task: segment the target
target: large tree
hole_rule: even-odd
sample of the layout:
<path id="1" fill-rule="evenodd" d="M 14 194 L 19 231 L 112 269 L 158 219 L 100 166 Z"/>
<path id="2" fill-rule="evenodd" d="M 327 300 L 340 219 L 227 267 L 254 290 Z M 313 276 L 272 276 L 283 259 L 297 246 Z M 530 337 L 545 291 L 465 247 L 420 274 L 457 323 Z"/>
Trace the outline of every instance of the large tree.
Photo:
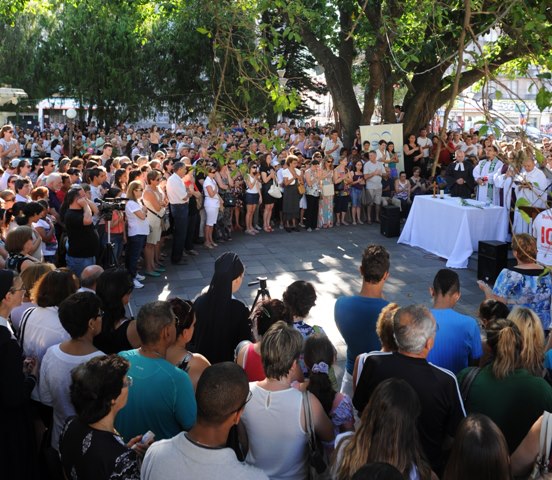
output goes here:
<path id="1" fill-rule="evenodd" d="M 465 60 L 458 86 L 460 92 L 483 78 L 490 77 L 500 68 L 511 61 L 522 58 L 526 61 L 549 58 L 552 38 L 552 11 L 548 3 L 537 0 L 511 0 L 504 2 L 489 0 L 454 0 L 442 3 L 431 0 L 342 0 L 338 1 L 268 0 L 263 8 L 275 8 L 288 18 L 289 25 L 300 35 L 303 42 L 324 69 L 327 83 L 344 130 L 345 143 L 351 143 L 356 126 L 370 123 L 377 98 L 381 105 L 381 114 L 383 122 L 393 122 L 394 85 L 398 83 L 408 88 L 404 103 L 405 112 L 404 125 L 405 131 L 414 131 L 428 122 L 439 108 L 452 97 L 461 30 L 466 30 Z M 362 110 L 355 94 L 355 68 L 363 70 L 364 77 Z M 469 24 L 464 28 L 466 6 L 472 11 Z M 483 45 L 480 49 L 481 38 L 488 34 Z"/>
<path id="2" fill-rule="evenodd" d="M 0 82 L 24 87 L 33 99 L 55 94 L 76 97 L 84 105 L 96 105 L 96 116 L 108 122 L 143 117 L 156 110 L 167 109 L 173 118 L 196 118 L 206 114 L 217 121 L 250 116 L 273 119 L 276 113 L 307 115 L 311 112 L 301 110 L 301 100 L 315 85 L 309 82 L 309 69 L 314 67 L 312 56 L 323 69 L 344 133 L 345 143 L 351 143 L 356 126 L 370 123 L 377 103 L 382 121 L 394 122 L 393 104 L 404 100 L 406 131 L 414 131 L 431 119 L 437 109 L 459 92 L 482 79 L 488 79 L 506 65 L 515 64 L 516 72 L 523 72 L 531 62 L 551 68 L 552 10 L 543 0 L 451 0 L 444 2 L 425 0 L 223 0 L 214 3 L 200 0 L 110 0 L 75 0 L 60 2 L 52 0 L 7 0 L 0 8 Z M 536 101 L 541 105 L 550 104 L 552 95 L 541 87 Z M 463 64 L 458 68 L 461 37 L 466 45 Z M 278 80 L 277 70 L 286 68 L 287 87 Z M 397 92 L 406 92 L 404 98 L 397 98 Z"/>

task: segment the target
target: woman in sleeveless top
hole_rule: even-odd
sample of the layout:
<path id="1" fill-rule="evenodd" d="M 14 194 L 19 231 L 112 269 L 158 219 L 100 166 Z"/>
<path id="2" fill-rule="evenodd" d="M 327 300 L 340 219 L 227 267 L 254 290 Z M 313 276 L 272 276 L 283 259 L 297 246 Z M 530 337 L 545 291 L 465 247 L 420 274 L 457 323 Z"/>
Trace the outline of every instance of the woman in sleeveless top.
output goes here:
<path id="1" fill-rule="evenodd" d="M 362 202 L 362 194 L 365 187 L 365 181 L 363 171 L 363 162 L 359 159 L 354 164 L 354 170 L 352 174 L 352 182 L 350 186 L 351 199 L 352 203 L 352 221 L 353 225 L 360 224 L 364 224 L 361 220 Z"/>
<path id="2" fill-rule="evenodd" d="M 409 179 L 412 175 L 414 166 L 420 166 L 420 160 L 423 156 L 421 149 L 416 142 L 416 137 L 414 134 L 410 134 L 406 140 L 403 148 L 404 154 L 404 164 L 407 177 Z"/>
<path id="3" fill-rule="evenodd" d="M 157 152 L 159 148 L 159 142 L 160 136 L 157 125 L 152 125 L 150 133 L 149 138 L 151 149 L 153 153 Z"/>
<path id="4" fill-rule="evenodd" d="M 332 441 L 334 437 L 332 424 L 317 398 L 308 392 L 304 393 L 292 387 L 291 383 L 299 379 L 300 375 L 298 368 L 297 361 L 303 346 L 303 338 L 299 332 L 285 323 L 280 321 L 270 327 L 263 337 L 261 344 L 262 360 L 266 368 L 267 378 L 250 384 L 251 399 L 246 405 L 241 418 L 247 432 L 249 443 L 249 451 L 246 458 L 246 462 L 262 469 L 273 480 L 302 480 L 307 477 L 308 451 L 305 417 L 303 403 L 307 398 L 311 408 L 313 426 L 316 435 L 323 441 Z"/>
<path id="5" fill-rule="evenodd" d="M 227 164 L 223 164 L 215 175 L 215 180 L 217 183 L 219 190 L 219 194 L 223 200 L 225 196 L 233 196 L 231 191 L 234 185 L 234 182 L 230 174 Z M 232 240 L 232 218 L 233 206 L 225 206 L 223 212 L 222 212 L 221 227 L 219 231 L 219 240 L 225 241 Z"/>
<path id="6" fill-rule="evenodd" d="M 147 220 L 150 226 L 150 232 L 147 238 L 144 253 L 146 265 L 145 275 L 153 277 L 159 277 L 161 273 L 165 271 L 164 267 L 156 263 L 156 259 L 159 260 L 160 256 L 160 244 L 162 229 L 163 218 L 165 214 L 165 199 L 163 194 L 158 187 L 162 179 L 162 175 L 158 170 L 153 170 L 147 174 L 147 185 L 144 191 L 142 202 L 147 208 Z"/>
<path id="7" fill-rule="evenodd" d="M 209 361 L 201 354 L 191 352 L 187 349 L 187 345 L 191 340 L 194 330 L 196 320 L 195 313 L 192 302 L 182 300 L 179 298 L 175 297 L 168 300 L 171 305 L 176 318 L 176 342 L 168 349 L 166 359 L 188 374 L 195 390 L 199 379 L 205 369 L 211 365 Z"/>
<path id="8" fill-rule="evenodd" d="M 97 280 L 96 293 L 102 301 L 104 314 L 103 316 L 101 333 L 94 338 L 94 344 L 98 349 L 107 354 L 115 353 L 140 347 L 141 341 L 138 335 L 135 320 L 127 318 L 125 308 L 129 301 L 134 285 L 131 275 L 124 268 L 112 268 L 103 272 Z"/>
<path id="9" fill-rule="evenodd" d="M 34 248 L 33 239 L 33 231 L 31 227 L 25 226 L 20 226 L 10 231 L 6 238 L 6 250 L 8 251 L 9 255 L 6 261 L 6 268 L 14 271 L 20 273 L 29 266 L 40 261 L 30 255 Z"/>
<path id="10" fill-rule="evenodd" d="M 411 204 L 410 195 L 410 183 L 407 179 L 405 171 L 401 171 L 399 177 L 395 181 L 395 198 L 399 200 L 400 202 L 401 211 L 404 217 L 407 217 L 410 209 Z"/>

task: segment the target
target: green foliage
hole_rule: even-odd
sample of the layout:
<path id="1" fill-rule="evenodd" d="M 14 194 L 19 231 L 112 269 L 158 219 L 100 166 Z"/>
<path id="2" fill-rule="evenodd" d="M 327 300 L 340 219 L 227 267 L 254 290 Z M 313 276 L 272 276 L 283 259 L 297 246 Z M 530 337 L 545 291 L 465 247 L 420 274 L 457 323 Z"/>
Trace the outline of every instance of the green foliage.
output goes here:
<path id="1" fill-rule="evenodd" d="M 109 122 L 143 117 L 156 110 L 166 109 L 174 119 L 194 119 L 207 114 L 216 122 L 248 116 L 274 119 L 277 114 L 307 116 L 313 113 L 304 107 L 304 100 L 312 91 L 324 93 L 324 86 L 313 83 L 310 72 L 317 64 L 325 66 L 329 89 L 336 96 L 342 91 L 352 92 L 355 84 L 362 85 L 365 105 L 375 101 L 399 104 L 404 96 L 406 130 L 426 122 L 450 96 L 464 14 L 464 0 L 433 1 L 427 0 L 222 0 L 211 3 L 200 0 L 63 0 L 3 0 L 0 4 L 0 82 L 24 88 L 32 99 L 55 94 L 76 97 L 83 105 L 94 104 L 101 119 Z M 469 33 L 460 91 L 477 81 L 500 72 L 513 76 L 526 72 L 532 64 L 545 67 L 535 80 L 538 108 L 542 110 L 552 105 L 552 15 L 549 2 L 534 0 L 511 0 L 504 2 L 472 0 L 471 30 L 477 40 L 492 30 L 499 33 L 477 46 Z M 352 104 L 333 98 L 347 129 L 355 128 L 359 117 L 350 114 Z M 278 81 L 277 69 L 286 69 L 287 86 Z M 360 106 L 354 97 L 352 106 Z"/>
<path id="2" fill-rule="evenodd" d="M 537 106 L 541 112 L 548 108 L 552 107 L 552 91 L 546 89 L 546 87 L 542 86 L 537 93 L 535 100 Z"/>
<path id="3" fill-rule="evenodd" d="M 530 207 L 531 203 L 525 198 L 521 197 L 516 200 L 515 206 L 516 208 L 523 207 Z M 530 216 L 525 211 L 521 210 L 519 210 L 522 220 L 528 224 L 530 224 L 532 220 Z"/>

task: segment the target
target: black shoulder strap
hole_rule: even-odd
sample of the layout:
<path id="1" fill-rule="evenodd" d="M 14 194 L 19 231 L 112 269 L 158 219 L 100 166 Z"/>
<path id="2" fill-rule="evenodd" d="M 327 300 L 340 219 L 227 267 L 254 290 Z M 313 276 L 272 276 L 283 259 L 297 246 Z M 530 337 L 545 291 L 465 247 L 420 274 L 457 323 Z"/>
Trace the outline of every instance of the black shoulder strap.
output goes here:
<path id="1" fill-rule="evenodd" d="M 477 367 L 472 367 L 468 373 L 463 377 L 460 387 L 461 394 L 464 405 L 466 405 L 469 395 L 470 390 L 474 380 L 481 370 L 481 368 Z"/>
<path id="2" fill-rule="evenodd" d="M 19 342 L 21 349 L 25 350 L 24 349 L 24 337 L 27 323 L 29 318 L 31 314 L 36 308 L 37 307 L 31 307 L 24 312 L 20 326 L 20 329 L 18 337 Z"/>
<path id="3" fill-rule="evenodd" d="M 145 204 L 142 199 L 141 203 L 146 207 L 146 208 L 149 212 L 153 214 L 157 217 L 162 220 L 165 217 L 160 216 L 159 214 L 152 210 L 148 207 Z"/>

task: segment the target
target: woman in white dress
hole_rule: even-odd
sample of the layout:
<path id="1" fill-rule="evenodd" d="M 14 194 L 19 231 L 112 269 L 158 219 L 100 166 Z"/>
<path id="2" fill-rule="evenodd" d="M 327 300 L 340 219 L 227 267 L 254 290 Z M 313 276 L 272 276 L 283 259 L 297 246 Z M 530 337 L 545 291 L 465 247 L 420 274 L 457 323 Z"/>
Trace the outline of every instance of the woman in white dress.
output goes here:
<path id="1" fill-rule="evenodd" d="M 215 177 L 217 170 L 215 166 L 207 166 L 207 176 L 203 184 L 203 189 L 205 198 L 204 207 L 206 216 L 204 237 L 205 239 L 204 247 L 211 249 L 219 245 L 213 241 L 213 228 L 217 221 L 220 205 L 220 197 L 218 193 L 218 186 Z"/>

